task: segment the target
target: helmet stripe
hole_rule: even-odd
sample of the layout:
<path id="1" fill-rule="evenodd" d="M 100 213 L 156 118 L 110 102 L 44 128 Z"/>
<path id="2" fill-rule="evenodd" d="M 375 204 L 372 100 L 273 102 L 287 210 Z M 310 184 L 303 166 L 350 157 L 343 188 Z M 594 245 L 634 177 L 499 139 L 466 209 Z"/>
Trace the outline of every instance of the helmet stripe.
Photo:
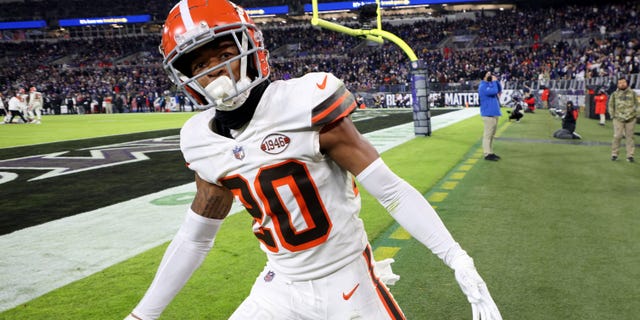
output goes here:
<path id="1" fill-rule="evenodd" d="M 192 30 L 194 27 L 194 22 L 193 20 L 189 9 L 188 0 L 183 0 L 179 3 L 179 7 L 182 20 L 184 25 L 186 29 L 185 31 Z"/>

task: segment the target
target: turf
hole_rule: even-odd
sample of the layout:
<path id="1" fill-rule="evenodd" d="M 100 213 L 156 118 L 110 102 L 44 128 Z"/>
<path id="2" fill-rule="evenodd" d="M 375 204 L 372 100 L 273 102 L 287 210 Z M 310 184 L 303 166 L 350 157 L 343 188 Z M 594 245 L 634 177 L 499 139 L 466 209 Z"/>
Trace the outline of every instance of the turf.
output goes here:
<path id="1" fill-rule="evenodd" d="M 638 255 L 640 235 L 637 194 L 640 187 L 640 172 L 637 164 L 609 161 L 611 126 L 599 127 L 594 119 L 579 118 L 577 131 L 584 137 L 579 142 L 551 139 L 552 132 L 560 127 L 560 121 L 540 112 L 526 117 L 521 123 L 511 123 L 503 128 L 494 150 L 504 158 L 498 162 L 478 160 L 443 202 L 438 204 L 438 211 L 456 238 L 475 260 L 478 268 L 488 283 L 505 319 L 632 319 L 636 316 L 640 272 Z M 458 289 L 451 272 L 415 241 L 408 241 L 396 257 L 395 270 L 404 277 L 393 289 L 409 319 L 456 319 L 469 318 L 470 309 Z M 471 149 L 469 160 L 479 159 L 480 153 Z M 443 192 L 443 185 L 436 185 L 430 192 Z M 394 153 L 410 148 L 407 144 L 394 149 Z M 418 166 L 408 163 L 398 169 Z"/>
<path id="2" fill-rule="evenodd" d="M 577 130 L 584 138 L 578 141 L 555 140 L 551 136 L 561 123 L 542 110 L 534 114 L 527 114 L 521 123 L 508 123 L 503 116 L 494 150 L 504 158 L 498 162 L 479 160 L 479 139 L 482 128 L 481 119 L 475 117 L 438 131 L 431 137 L 420 137 L 384 153 L 383 158 L 395 171 L 431 199 L 438 195 L 447 194 L 432 202 L 454 236 L 472 256 L 506 319 L 634 319 L 637 313 L 638 287 L 640 283 L 640 225 L 637 195 L 640 188 L 640 168 L 637 163 L 609 160 L 612 127 L 600 127 L 594 119 L 579 118 Z M 162 319 L 226 319 L 247 293 L 264 260 L 247 226 L 249 221 L 248 215 L 235 215 L 226 220 L 217 239 L 215 248 L 187 285 L 165 312 Z M 166 244 L 0 314 L 0 319 L 105 319 L 122 318 L 139 300 L 152 278 Z M 395 258 L 394 271 L 403 277 L 391 290 L 409 319 L 470 319 L 470 307 L 460 291 L 450 270 L 415 240 L 392 240 L 389 235 L 397 226 L 378 204 L 363 191 L 363 218 L 375 247 L 391 244 L 401 247 Z"/>
<path id="3" fill-rule="evenodd" d="M 174 128 L 178 129 L 193 113 L 187 112 L 179 113 L 150 113 L 140 114 L 136 113 L 120 114 L 61 115 L 45 115 L 42 119 L 42 124 L 20 124 L 0 125 L 0 132 L 5 139 L 0 139 L 0 148 L 23 146 L 53 142 L 132 133 Z M 83 131 L 78 132 L 78 122 L 83 123 Z"/>
<path id="4" fill-rule="evenodd" d="M 24 137 L 23 129 L 37 135 L 42 128 L 48 128 L 47 140 L 54 142 L 0 149 L 0 168 L 4 159 L 18 159 L 20 167 L 31 167 L 31 169 L 21 169 L 19 177 L 11 183 L 0 184 L 0 192 L 3 196 L 3 213 L 0 217 L 0 235 L 79 213 L 89 211 L 193 181 L 193 173 L 185 167 L 181 153 L 177 149 L 177 136 L 184 119 L 193 114 L 166 113 L 160 114 L 86 115 L 82 116 L 54 116 L 46 118 L 42 125 L 0 125 L 0 130 L 6 130 L 8 136 Z M 83 158 L 92 158 L 92 151 L 105 150 L 105 146 L 117 144 L 120 149 L 131 151 L 149 150 L 138 141 L 171 136 L 175 137 L 158 146 L 153 146 L 156 151 L 144 153 L 151 159 L 112 166 L 98 167 L 101 160 L 97 159 L 91 170 L 39 180 L 31 180 L 51 170 L 32 169 L 46 167 L 48 163 L 36 157 L 29 160 L 25 157 L 65 152 L 59 156 L 77 163 Z M 412 121 L 412 114 L 406 110 L 374 110 L 355 114 L 356 125 L 362 133 Z M 108 132 L 124 132 L 126 128 L 135 132 L 141 125 L 154 129 L 165 128 L 177 128 L 113 135 Z M 107 123 L 117 128 L 102 131 L 95 123 Z M 70 131 L 76 131 L 75 140 L 67 140 Z M 66 127 L 64 132 L 55 131 L 61 126 Z M 104 136 L 94 137 L 100 131 Z M 451 110 L 436 110 L 440 113 Z"/>

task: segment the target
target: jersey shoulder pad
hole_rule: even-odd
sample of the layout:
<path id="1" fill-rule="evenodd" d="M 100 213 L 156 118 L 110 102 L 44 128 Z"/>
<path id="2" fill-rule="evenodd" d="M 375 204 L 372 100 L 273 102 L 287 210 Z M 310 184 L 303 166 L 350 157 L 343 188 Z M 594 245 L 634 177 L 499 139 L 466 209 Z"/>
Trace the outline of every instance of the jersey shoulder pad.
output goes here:
<path id="1" fill-rule="evenodd" d="M 298 78 L 280 82 L 281 85 L 288 87 L 287 94 L 291 96 L 293 100 L 298 101 L 297 106 L 311 112 L 311 117 L 310 121 L 312 126 L 321 126 L 331 123 L 349 115 L 356 107 L 355 97 L 346 88 L 343 82 L 331 73 L 317 72 L 313 72 Z"/>
<path id="2" fill-rule="evenodd" d="M 343 82 L 332 74 L 328 73 L 311 73 L 305 76 L 309 78 L 308 83 L 313 83 L 314 97 L 313 102 L 312 117 L 311 121 L 313 126 L 322 126 L 336 121 L 347 116 L 355 109 L 357 104 L 355 98 L 351 92 L 347 90 Z"/>
<path id="3" fill-rule="evenodd" d="M 215 109 L 212 108 L 196 114 L 187 120 L 180 130 L 180 148 L 187 163 L 193 161 L 193 153 L 196 152 L 206 146 L 208 142 L 204 137 L 210 132 L 209 123 L 215 114 Z"/>

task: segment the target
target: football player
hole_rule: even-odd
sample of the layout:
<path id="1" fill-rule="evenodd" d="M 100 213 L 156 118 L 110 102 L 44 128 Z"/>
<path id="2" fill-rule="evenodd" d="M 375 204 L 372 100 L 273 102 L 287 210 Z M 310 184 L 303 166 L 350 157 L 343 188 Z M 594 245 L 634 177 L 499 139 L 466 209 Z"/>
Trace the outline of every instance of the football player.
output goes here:
<path id="1" fill-rule="evenodd" d="M 11 116 L 6 119 L 6 123 L 12 123 L 14 118 L 14 117 L 18 116 L 25 124 L 29 122 L 23 115 L 22 110 L 26 109 L 27 104 L 25 98 L 26 100 L 25 90 L 21 87 L 18 92 L 16 92 L 15 96 L 11 98 L 8 103 L 8 108 Z"/>
<path id="2" fill-rule="evenodd" d="M 0 116 L 2 116 L 4 122 L 8 121 L 9 117 L 7 116 L 9 115 L 5 107 L 4 99 L 4 95 L 0 92 Z"/>
<path id="3" fill-rule="evenodd" d="M 39 124 L 41 123 L 42 113 L 43 104 L 44 104 L 42 93 L 37 91 L 36 87 L 31 87 L 29 91 L 28 107 L 29 113 L 28 111 L 28 116 L 32 119 L 32 123 Z"/>
<path id="4" fill-rule="evenodd" d="M 199 266 L 212 247 L 218 229 L 229 212 L 233 197 L 237 197 L 253 218 L 253 231 L 268 259 L 265 268 L 257 278 L 249 295 L 229 318 L 235 320 L 276 319 L 405 319 L 404 315 L 375 269 L 372 253 L 360 216 L 360 199 L 353 177 L 377 199 L 401 225 L 455 271 L 455 276 L 471 304 L 474 319 L 502 319 L 483 279 L 477 272 L 472 259 L 453 238 L 422 194 L 392 172 L 382 160 L 374 147 L 356 130 L 348 115 L 356 108 L 355 98 L 340 80 L 328 73 L 310 73 L 300 78 L 283 81 L 269 82 L 270 68 L 262 34 L 242 8 L 226 0 L 183 0 L 171 10 L 164 26 L 160 48 L 164 58 L 163 64 L 170 77 L 196 106 L 204 110 L 187 121 L 181 131 L 181 149 L 189 168 L 195 172 L 197 192 L 180 229 L 167 249 L 151 286 L 127 319 L 156 319 Z"/>

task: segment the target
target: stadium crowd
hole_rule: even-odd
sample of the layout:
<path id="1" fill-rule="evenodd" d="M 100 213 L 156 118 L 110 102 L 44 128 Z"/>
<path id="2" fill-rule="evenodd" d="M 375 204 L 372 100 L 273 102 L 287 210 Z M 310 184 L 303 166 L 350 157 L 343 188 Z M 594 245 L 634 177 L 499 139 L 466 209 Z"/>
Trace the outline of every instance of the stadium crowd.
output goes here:
<path id="1" fill-rule="evenodd" d="M 640 30 L 639 3 L 629 3 L 595 6 L 568 6 L 557 8 L 520 9 L 488 12 L 476 11 L 470 19 L 468 14 L 459 19 L 431 19 L 417 16 L 405 23 L 383 23 L 383 28 L 405 40 L 414 50 L 418 57 L 426 61 L 431 82 L 433 86 L 477 81 L 479 70 L 491 70 L 505 80 L 575 79 L 640 73 Z M 157 49 L 160 35 L 149 33 L 135 36 L 60 39 L 56 41 L 0 40 L 0 77 L 0 92 L 9 98 L 20 88 L 37 87 L 45 96 L 46 106 L 70 105 L 66 101 L 73 100 L 70 112 L 96 112 L 95 108 L 85 106 L 92 103 L 100 110 L 103 98 L 110 95 L 123 106 L 115 111 L 154 110 L 153 104 L 164 98 L 172 86 L 162 69 L 161 57 Z M 401 91 L 409 89 L 410 73 L 407 56 L 394 44 L 377 45 L 336 32 L 315 28 L 308 24 L 274 24 L 261 24 L 271 51 L 272 79 L 288 79 L 312 71 L 330 71 L 343 79 L 351 91 Z M 129 2 L 117 0 L 108 9 L 125 10 L 133 14 L 150 12 L 163 16 L 174 1 Z M 60 17 L 80 14 L 71 9 L 77 0 L 64 0 L 56 13 Z M 458 35 L 467 40 L 459 44 L 446 42 Z M 260 5 L 279 5 L 285 1 L 272 0 Z M 36 8 L 33 18 L 45 12 Z"/>
<path id="2" fill-rule="evenodd" d="M 93 1 L 90 6 L 86 6 L 86 1 L 82 0 L 5 0 L 6 6 L 3 6 L 3 12 L 0 21 L 38 20 L 40 19 L 49 20 L 86 17 L 102 17 L 127 15 L 150 14 L 152 15 L 153 20 L 163 20 L 168 12 L 178 1 L 172 0 L 136 1 L 125 0 Z M 292 7 L 297 8 L 302 6 L 302 1 L 284 0 L 240 0 L 235 2 L 245 7 L 274 6 L 288 5 Z"/>

